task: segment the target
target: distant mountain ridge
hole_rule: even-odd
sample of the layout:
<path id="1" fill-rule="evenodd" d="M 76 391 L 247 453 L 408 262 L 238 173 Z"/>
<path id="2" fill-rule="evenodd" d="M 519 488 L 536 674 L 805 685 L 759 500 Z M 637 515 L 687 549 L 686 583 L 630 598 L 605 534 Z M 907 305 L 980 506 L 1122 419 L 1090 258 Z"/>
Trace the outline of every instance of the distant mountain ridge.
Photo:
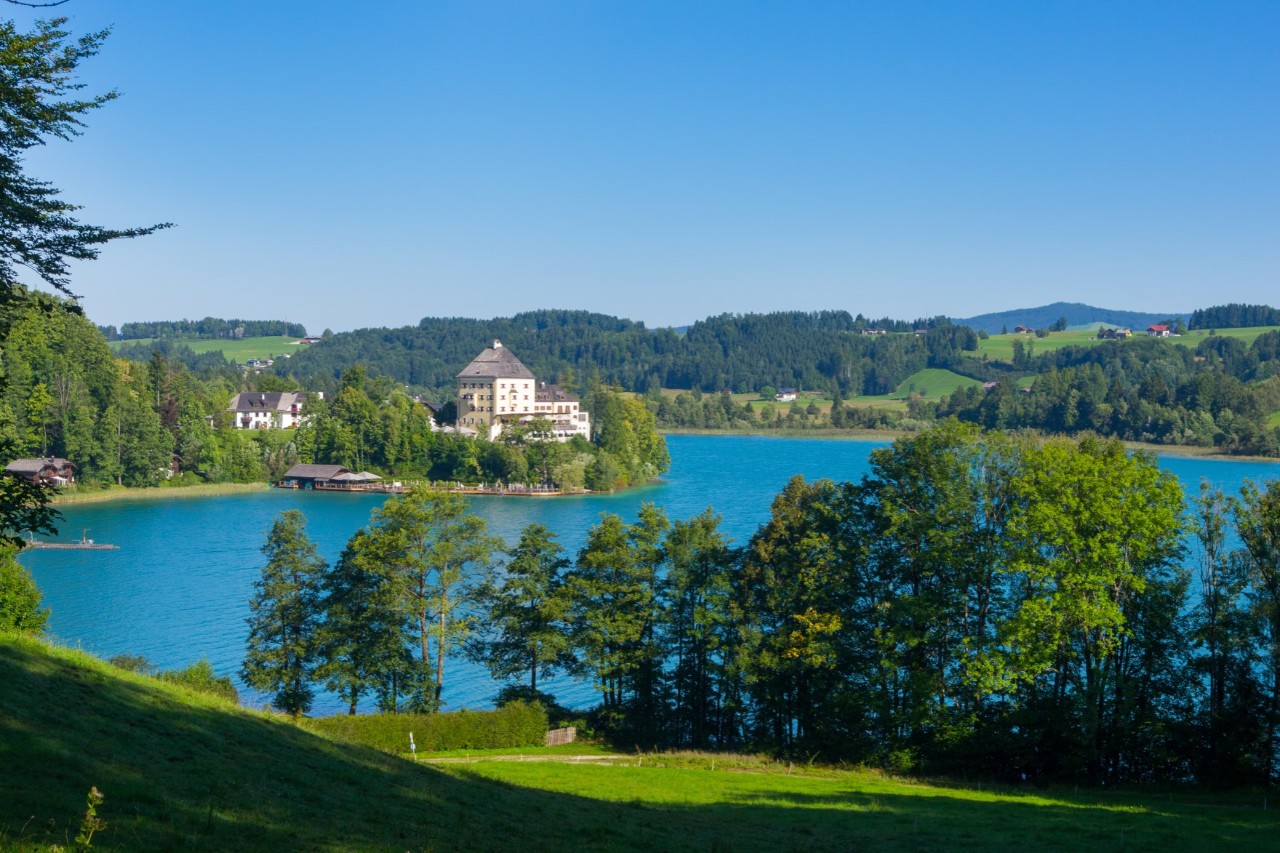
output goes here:
<path id="1" fill-rule="evenodd" d="M 962 319 L 954 318 L 952 322 L 992 334 L 999 333 L 1006 327 L 1010 330 L 1019 325 L 1035 328 L 1046 328 L 1064 316 L 1068 326 L 1079 326 L 1099 322 L 1134 328 L 1141 328 L 1181 317 L 1185 322 L 1190 316 L 1188 312 L 1173 312 L 1151 313 L 1102 308 L 1079 303 L 1056 302 L 1049 305 L 984 314 Z"/>

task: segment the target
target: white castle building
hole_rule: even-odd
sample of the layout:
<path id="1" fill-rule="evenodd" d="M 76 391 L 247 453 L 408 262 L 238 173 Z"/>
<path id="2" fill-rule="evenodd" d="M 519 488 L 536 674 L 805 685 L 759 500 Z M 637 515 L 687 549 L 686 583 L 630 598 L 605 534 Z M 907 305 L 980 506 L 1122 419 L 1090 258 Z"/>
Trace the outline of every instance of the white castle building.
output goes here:
<path id="1" fill-rule="evenodd" d="M 590 413 L 580 410 L 580 400 L 556 386 L 538 382 L 536 378 L 520 360 L 498 340 L 494 340 L 493 345 L 482 352 L 458 375 L 457 425 L 460 429 L 473 431 L 492 440 L 498 437 L 505 427 L 540 419 L 549 420 L 555 440 L 566 441 L 576 435 L 590 439 Z"/>

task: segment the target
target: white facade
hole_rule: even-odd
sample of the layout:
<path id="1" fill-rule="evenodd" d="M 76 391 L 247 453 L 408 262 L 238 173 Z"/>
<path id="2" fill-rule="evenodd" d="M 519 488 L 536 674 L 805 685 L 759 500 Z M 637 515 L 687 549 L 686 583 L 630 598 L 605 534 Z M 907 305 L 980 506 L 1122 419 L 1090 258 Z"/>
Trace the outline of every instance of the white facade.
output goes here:
<path id="1" fill-rule="evenodd" d="M 491 347 L 486 349 L 458 375 L 457 424 L 458 431 L 473 431 L 492 440 L 498 437 L 505 425 L 529 422 L 538 418 L 550 419 L 556 440 L 567 441 L 575 435 L 590 438 L 590 423 L 588 413 L 581 411 L 577 399 L 555 387 L 539 384 L 533 374 L 496 339 Z"/>
<path id="2" fill-rule="evenodd" d="M 240 429 L 296 428 L 304 422 L 302 407 L 308 395 L 304 392 L 244 392 L 234 396 L 228 408 L 234 415 L 233 428 Z M 323 400 L 323 394 L 317 391 L 317 397 Z"/>

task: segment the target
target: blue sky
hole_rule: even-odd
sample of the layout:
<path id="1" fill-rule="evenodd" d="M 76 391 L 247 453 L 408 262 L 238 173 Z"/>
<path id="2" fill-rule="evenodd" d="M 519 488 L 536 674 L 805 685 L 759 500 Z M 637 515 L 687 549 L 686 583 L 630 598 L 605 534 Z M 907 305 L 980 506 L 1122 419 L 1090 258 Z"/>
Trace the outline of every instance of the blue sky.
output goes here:
<path id="1" fill-rule="evenodd" d="M 539 307 L 581 308 L 674 326 L 721 312 L 840 308 L 873 316 L 969 315 L 1067 300 L 1135 310 L 1181 311 L 1229 301 L 1280 303 L 1280 3 L 1272 2 L 629 2 L 404 2 L 73 0 L 57 9 L 75 33 L 113 26 L 103 52 L 81 68 L 89 92 L 118 88 L 124 97 L 93 115 L 84 137 L 35 151 L 28 168 L 62 187 L 87 221 L 115 227 L 174 221 L 169 232 L 107 247 L 99 260 L 76 266 L 74 284 L 90 316 L 100 323 L 210 316 L 295 319 L 313 330 L 406 325 L 426 316 L 497 316 Z M 4 5 L 9 17 L 29 22 L 39 13 Z"/>

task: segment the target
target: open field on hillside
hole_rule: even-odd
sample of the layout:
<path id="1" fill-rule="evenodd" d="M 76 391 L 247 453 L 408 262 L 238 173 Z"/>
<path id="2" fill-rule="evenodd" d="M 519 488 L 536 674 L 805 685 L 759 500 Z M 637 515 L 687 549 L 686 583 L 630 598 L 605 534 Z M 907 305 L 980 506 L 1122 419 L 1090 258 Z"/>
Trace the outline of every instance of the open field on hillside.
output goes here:
<path id="1" fill-rule="evenodd" d="M 986 340 L 979 340 L 977 352 L 965 353 L 966 357 L 980 358 L 985 354 L 990 361 L 1012 361 L 1013 341 L 1022 341 L 1025 346 L 1032 347 L 1033 353 L 1042 353 L 1070 345 L 1094 345 L 1100 342 L 1095 330 L 1068 330 L 1063 332 L 1049 333 L 1048 337 L 1038 338 L 1033 334 L 1014 334 L 992 335 Z M 1248 347 L 1258 336 L 1278 327 L 1250 327 L 1246 328 L 1215 330 L 1216 335 L 1240 339 Z M 1171 345 L 1179 345 L 1194 348 L 1205 338 L 1210 336 L 1210 330 L 1190 331 L 1181 336 L 1164 339 Z M 1134 340 L 1144 336 L 1144 332 L 1135 330 Z"/>
<path id="2" fill-rule="evenodd" d="M 926 368 L 906 378 L 890 394 L 858 396 L 845 401 L 847 405 L 860 406 L 879 406 L 895 409 L 905 410 L 905 400 L 913 393 L 918 393 L 928 399 L 939 399 L 950 395 L 958 388 L 982 385 L 978 380 L 962 376 L 949 370 Z M 780 409 L 785 413 L 792 405 L 797 404 L 804 408 L 813 403 L 823 415 L 829 413 L 832 405 L 831 397 L 825 393 L 801 390 L 795 403 L 779 403 L 771 399 L 764 399 L 757 393 L 741 393 L 732 395 L 734 403 L 739 406 L 749 403 L 758 411 L 761 407 L 770 406 Z M 677 395 L 691 392 L 675 389 L 662 389 L 662 395 L 673 400 Z"/>
<path id="3" fill-rule="evenodd" d="M 108 824 L 93 837 L 94 849 L 327 850 L 796 850 L 829 849 L 917 850 L 1160 850 L 1263 849 L 1275 843 L 1280 813 L 1263 810 L 1261 793 L 1213 796 L 1197 791 L 1137 793 L 1013 789 L 921 783 L 890 778 L 873 771 L 795 767 L 750 756 L 683 754 L 630 755 L 618 766 L 480 759 L 470 764 L 428 765 L 312 735 L 287 721 L 116 669 L 85 654 L 0 634 L 0 754 L 13 772 L 0 774 L 0 848 L 27 849 L 73 842 L 91 785 L 106 796 L 97 813 Z"/>
<path id="4" fill-rule="evenodd" d="M 297 338 L 284 336 L 243 338 L 239 340 L 223 339 L 169 339 L 172 343 L 187 346 L 197 354 L 221 350 L 228 359 L 242 363 L 251 358 L 265 359 L 287 354 L 291 355 L 305 347 L 297 344 Z M 150 344 L 155 339 L 138 339 L 127 341 L 110 341 L 110 345 L 114 351 L 127 344 Z"/>

